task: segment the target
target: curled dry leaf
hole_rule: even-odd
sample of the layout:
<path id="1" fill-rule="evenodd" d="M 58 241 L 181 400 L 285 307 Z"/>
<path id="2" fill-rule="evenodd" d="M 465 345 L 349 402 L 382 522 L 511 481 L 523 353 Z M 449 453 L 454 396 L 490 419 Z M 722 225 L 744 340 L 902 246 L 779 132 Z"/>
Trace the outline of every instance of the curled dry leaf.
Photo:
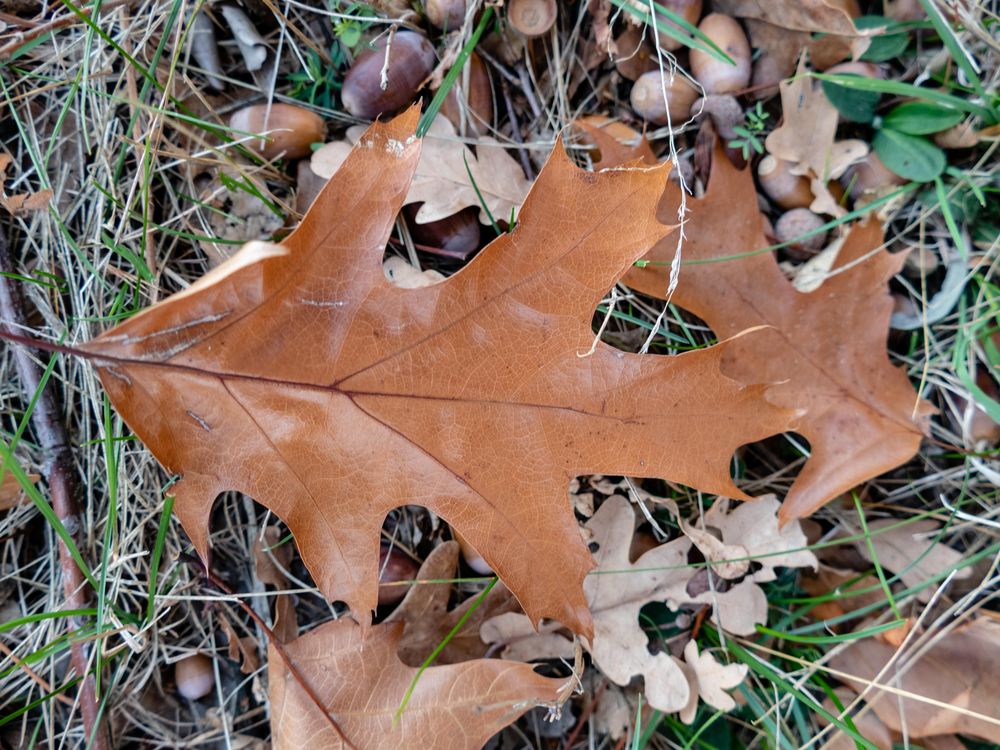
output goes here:
<path id="1" fill-rule="evenodd" d="M 875 713 L 862 702 L 850 715 L 854 725 L 860 735 L 876 746 L 880 750 L 893 750 L 894 745 L 890 731 L 882 722 Z M 823 750 L 856 750 L 857 745 L 853 738 L 839 729 L 832 729 L 822 746 Z M 847 707 L 856 697 L 848 688 L 838 687 L 834 691 L 842 707 Z M 838 716 L 841 710 L 828 696 L 823 702 L 823 707 L 834 716 Z M 830 723 L 821 714 L 816 717 L 823 724 Z"/>
<path id="2" fill-rule="evenodd" d="M 53 191 L 47 188 L 33 193 L 25 193 L 10 195 L 5 191 L 6 172 L 12 161 L 12 155 L 0 152 L 0 206 L 12 215 L 24 212 L 30 212 L 42 210 L 47 206 L 53 195 Z"/>
<path id="3" fill-rule="evenodd" d="M 905 587 L 915 586 L 955 569 L 955 578 L 962 579 L 967 578 L 973 573 L 971 568 L 961 566 L 964 559 L 962 554 L 943 543 L 936 532 L 940 532 L 940 524 L 928 519 L 902 523 L 895 519 L 880 519 L 867 524 L 871 535 L 871 542 L 880 565 L 898 575 Z M 862 539 L 854 544 L 862 556 L 871 561 L 871 556 L 866 540 Z M 933 593 L 933 587 L 925 587 L 918 595 L 921 601 L 928 601 Z"/>
<path id="4" fill-rule="evenodd" d="M 743 664 L 722 665 L 710 652 L 699 653 L 696 641 L 690 640 L 684 648 L 684 661 L 690 667 L 695 679 L 694 688 L 705 703 L 721 711 L 730 711 L 737 705 L 732 697 L 726 692 L 740 685 L 747 675 L 748 666 Z M 690 723 L 695 716 L 690 715 L 685 723 Z"/>
<path id="5" fill-rule="evenodd" d="M 417 223 L 428 223 L 448 217 L 470 206 L 480 208 L 480 222 L 490 224 L 490 215 L 498 221 L 510 219 L 512 212 L 516 215 L 531 186 L 519 165 L 495 139 L 483 136 L 477 140 L 475 155 L 459 141 L 452 123 L 446 118 L 439 116 L 433 122 L 428 132 L 410 189 L 403 204 L 423 203 L 415 218 Z M 346 132 L 349 143 L 333 142 L 325 145 L 313 153 L 310 163 L 314 172 L 321 177 L 330 177 L 340 168 L 354 144 L 361 140 L 365 131 L 360 127 L 353 127 Z M 477 187 L 482 198 L 484 209 L 476 192 Z"/>
<path id="6" fill-rule="evenodd" d="M 735 379 L 762 372 L 776 385 L 767 395 L 775 403 L 799 411 L 801 417 L 789 420 L 785 429 L 801 433 L 810 443 L 811 455 L 786 497 L 780 515 L 783 520 L 805 517 L 828 501 L 860 483 L 909 460 L 919 448 L 930 406 L 919 400 L 904 371 L 890 364 L 885 344 L 893 304 L 886 285 L 905 259 L 881 249 L 882 231 L 875 221 L 853 227 L 836 260 L 835 274 L 809 295 L 798 292 L 782 273 L 772 252 L 752 252 L 768 247 L 751 171 L 739 171 L 717 148 L 707 192 L 701 200 L 687 200 L 691 213 L 687 224 L 683 258 L 701 263 L 684 266 L 673 301 L 703 319 L 722 339 L 755 324 L 769 328 L 735 342 L 722 367 Z M 663 298 L 668 286 L 668 268 L 677 244 L 671 239 L 660 242 L 646 258 L 660 264 L 629 270 L 623 282 L 644 293 Z M 661 217 L 676 217 L 679 200 L 678 188 L 669 186 L 659 209 Z"/>
<path id="7" fill-rule="evenodd" d="M 868 49 L 871 38 L 881 29 L 857 29 L 847 8 L 848 4 L 840 0 L 716 0 L 712 6 L 717 10 L 740 18 L 755 19 L 788 30 L 812 34 L 817 33 L 826 38 L 834 37 L 839 45 L 846 45 L 855 60 Z M 796 39 L 785 38 L 784 44 L 795 49 L 800 49 Z"/>
<path id="8" fill-rule="evenodd" d="M 423 672 L 399 721 L 392 720 L 418 670 L 401 663 L 395 654 L 404 628 L 401 623 L 376 625 L 365 638 L 361 627 L 348 619 L 327 622 L 285 646 L 285 652 L 356 750 L 379 750 L 383 748 L 440 748 L 450 750 L 478 750 L 494 734 L 536 705 L 560 706 L 575 685 L 575 680 L 542 677 L 530 665 L 494 660 L 476 660 L 461 664 L 430 667 Z M 269 689 L 272 735 L 275 749 L 321 748 L 329 749 L 346 747 L 331 725 L 272 646 L 269 650 Z"/>
<path id="9" fill-rule="evenodd" d="M 108 331 L 85 346 L 120 414 L 170 472 L 183 475 L 173 487 L 175 511 L 200 554 L 207 557 L 212 503 L 222 491 L 236 490 L 255 498 L 285 521 L 321 591 L 332 600 L 344 600 L 357 620 L 367 624 L 376 603 L 379 533 L 387 511 L 405 504 L 422 504 L 447 521 L 486 559 L 533 619 L 555 618 L 579 633 L 592 632 L 581 583 L 592 563 L 565 495 L 570 478 L 586 473 L 663 477 L 715 494 L 745 497 L 732 483 L 728 465 L 736 447 L 782 431 L 790 415 L 763 399 L 768 386 L 740 384 L 720 374 L 721 362 L 733 342 L 671 358 L 626 354 L 594 340 L 591 323 L 595 305 L 632 263 L 669 230 L 653 218 L 666 182 L 666 169 L 621 169 L 595 174 L 576 168 L 558 145 L 523 206 L 517 229 L 496 239 L 457 275 L 423 289 L 399 289 L 384 279 L 381 257 L 419 160 L 422 142 L 413 135 L 419 111 L 415 108 L 390 122 L 372 126 L 284 244 L 250 243 L 235 257 L 188 288 Z"/>
<path id="10" fill-rule="evenodd" d="M 656 163 L 656 158 L 647 138 L 627 125 L 602 116 L 587 116 L 573 121 L 573 125 L 584 131 L 589 141 L 596 147 L 599 156 L 593 161 L 594 172 L 607 168 L 613 168 L 635 160 L 651 165 Z"/>
<path id="11" fill-rule="evenodd" d="M 443 281 L 445 277 L 440 273 L 432 269 L 421 271 L 408 263 L 402 258 L 397 256 L 393 256 L 384 260 L 383 269 L 385 277 L 389 282 L 398 287 L 408 289 L 428 287 Z"/>
<path id="12" fill-rule="evenodd" d="M 804 56 L 800 61 L 795 78 L 780 84 L 783 120 L 781 125 L 769 134 L 765 140 L 765 148 L 771 154 L 792 164 L 790 172 L 809 177 L 814 198 L 810 208 L 815 213 L 842 216 L 846 211 L 826 184 L 840 176 L 853 164 L 868 155 L 869 147 L 864 141 L 856 139 L 836 141 L 836 132 L 839 119 L 838 111 L 825 95 L 820 81 L 809 76 Z"/>
<path id="13" fill-rule="evenodd" d="M 684 536 L 649 550 L 633 563 L 628 559 L 636 518 L 627 499 L 615 495 L 604 502 L 586 526 L 597 549 L 594 555 L 598 569 L 585 580 L 584 588 L 594 621 L 595 633 L 589 649 L 598 668 L 617 685 L 628 685 L 637 674 L 644 677 L 644 695 L 652 707 L 664 711 L 683 711 L 689 706 L 691 685 L 698 689 L 697 678 L 693 682 L 678 661 L 667 653 L 649 654 L 646 636 L 638 621 L 640 608 L 651 602 L 660 601 L 675 609 L 686 604 L 710 604 L 716 608 L 716 617 L 726 631 L 741 635 L 755 634 L 755 625 L 766 621 L 767 602 L 762 591 L 749 577 L 727 589 L 694 591 L 691 584 L 698 570 L 687 563 L 693 542 Z M 510 613 L 486 621 L 480 631 L 484 640 L 504 646 L 503 657 L 519 659 L 568 658 L 573 646 L 555 627 L 545 626 L 535 634 L 527 617 Z M 736 672 L 729 670 L 708 676 L 711 671 L 706 661 L 691 674 L 705 673 L 712 690 L 726 686 Z M 774 501 L 764 525 L 777 530 L 776 512 L 779 505 Z M 796 565 L 802 558 L 785 556 L 773 564 Z M 738 529 L 749 519 L 745 517 L 728 524 L 729 529 Z M 774 547 L 773 543 L 757 543 L 760 548 Z"/>
<path id="14" fill-rule="evenodd" d="M 895 647 L 875 638 L 859 639 L 833 657 L 830 663 L 833 668 L 851 676 L 841 678 L 858 693 L 881 672 L 890 659 L 896 658 L 894 665 L 882 677 L 882 682 L 916 697 L 908 697 L 874 687 L 867 692 L 865 699 L 884 724 L 894 732 L 906 732 L 911 739 L 950 734 L 963 734 L 988 742 L 1000 743 L 1000 624 L 984 616 L 956 628 L 942 637 L 934 639 L 926 650 L 922 649 L 911 657 L 906 654 L 899 656 Z M 961 711 L 919 700 L 920 697 L 932 699 Z"/>
<path id="15" fill-rule="evenodd" d="M 253 549 L 256 574 L 261 583 L 273 586 L 279 591 L 288 588 L 289 582 L 283 571 L 290 567 L 293 549 L 290 543 L 282 543 L 282 532 L 276 525 L 270 525 L 264 531 L 263 538 L 255 539 Z M 274 611 L 272 629 L 281 642 L 287 642 L 298 636 L 298 623 L 293 595 L 280 593 L 273 597 Z"/>
<path id="16" fill-rule="evenodd" d="M 455 577 L 458 567 L 459 545 L 454 541 L 449 541 L 434 548 L 417 573 L 416 584 L 411 586 L 404 599 L 385 622 L 404 622 L 404 630 L 397 654 L 403 662 L 412 666 L 419 666 L 442 641 L 476 602 L 477 596 L 473 595 L 450 611 L 448 607 L 452 586 L 449 580 Z M 503 584 L 497 584 L 482 600 L 466 621 L 463 627 L 450 641 L 434 660 L 436 664 L 458 663 L 485 656 L 487 648 L 479 636 L 479 625 L 489 618 L 518 609 L 516 601 Z"/>

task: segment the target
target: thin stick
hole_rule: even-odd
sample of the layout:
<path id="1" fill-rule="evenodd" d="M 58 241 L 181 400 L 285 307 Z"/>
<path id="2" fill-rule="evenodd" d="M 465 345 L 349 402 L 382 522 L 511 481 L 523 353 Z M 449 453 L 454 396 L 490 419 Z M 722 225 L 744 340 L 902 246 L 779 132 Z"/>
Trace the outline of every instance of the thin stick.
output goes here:
<path id="1" fill-rule="evenodd" d="M 70 533 L 80 528 L 79 515 L 76 499 L 76 481 L 70 446 L 54 393 L 51 388 L 40 388 L 42 371 L 24 347 L 14 347 L 13 354 L 22 389 L 28 397 L 38 393 L 36 405 L 31 415 L 31 424 L 46 457 L 44 472 L 49 488 L 52 507 Z M 93 675 L 89 673 L 91 643 L 73 642 L 71 646 L 71 664 L 81 681 L 78 696 L 84 729 L 91 750 L 106 750 L 110 747 L 104 722 L 100 717 Z M 66 605 L 72 609 L 84 609 L 89 606 L 88 584 L 65 544 L 59 541 L 59 554 Z M 12 326 L 23 326 L 26 320 L 25 308 L 18 283 L 7 275 L 0 275 L 0 333 L 14 332 Z M 10 274 L 15 272 L 5 233 L 0 230 L 0 274 Z M 74 617 L 70 619 L 78 628 L 84 625 L 82 619 Z"/>

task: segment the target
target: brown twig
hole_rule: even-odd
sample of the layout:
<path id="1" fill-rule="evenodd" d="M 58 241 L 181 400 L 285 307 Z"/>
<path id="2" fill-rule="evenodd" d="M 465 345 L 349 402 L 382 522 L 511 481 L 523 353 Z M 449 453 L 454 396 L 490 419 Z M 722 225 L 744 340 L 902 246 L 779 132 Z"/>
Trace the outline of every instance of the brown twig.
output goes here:
<path id="1" fill-rule="evenodd" d="M 41 388 L 42 371 L 25 348 L 15 347 L 13 353 L 22 388 L 27 398 L 37 393 L 37 400 L 31 416 L 31 423 L 37 439 L 45 454 L 46 461 L 44 471 L 49 488 L 51 503 L 56 514 L 71 534 L 80 529 L 79 514 L 76 499 L 76 481 L 70 446 L 53 390 L 47 387 Z M 89 669 L 91 644 L 74 641 L 71 646 L 71 664 L 81 681 L 78 696 L 85 733 L 93 750 L 105 750 L 109 747 L 106 729 L 101 719 L 95 692 L 95 680 Z M 59 541 L 59 554 L 66 604 L 73 609 L 88 608 L 87 582 L 65 544 Z M 26 320 L 25 308 L 18 282 L 6 275 L 0 275 L 0 332 L 13 332 L 12 326 L 22 326 Z M 15 270 L 4 232 L 0 230 L 0 272 L 11 275 Z M 84 625 L 82 618 L 71 618 L 77 628 Z"/>
<path id="2" fill-rule="evenodd" d="M 357 750 L 356 746 L 350 742 L 337 722 L 328 711 L 305 677 L 299 670 L 285 649 L 284 643 L 280 640 L 268 624 L 257 613 L 253 608 L 235 594 L 230 587 L 205 566 L 202 566 L 202 571 L 209 582 L 218 589 L 229 596 L 233 596 L 238 606 L 259 626 L 279 655 L 296 682 L 300 685 L 334 730 L 346 748 L 350 750 Z"/>

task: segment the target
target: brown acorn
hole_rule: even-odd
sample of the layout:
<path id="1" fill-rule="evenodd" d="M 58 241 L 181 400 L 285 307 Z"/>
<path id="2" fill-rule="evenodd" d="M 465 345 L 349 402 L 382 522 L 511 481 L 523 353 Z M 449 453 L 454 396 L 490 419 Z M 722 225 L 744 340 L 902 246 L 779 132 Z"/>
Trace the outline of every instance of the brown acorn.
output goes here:
<path id="1" fill-rule="evenodd" d="M 791 164 L 772 155 L 768 155 L 762 159 L 758 165 L 758 177 L 762 190 L 775 204 L 784 209 L 804 208 L 809 206 L 814 200 L 814 196 L 810 186 L 810 181 L 806 176 L 793 174 L 790 170 Z"/>
<path id="2" fill-rule="evenodd" d="M 791 242 L 786 251 L 796 258 L 803 259 L 810 257 L 823 248 L 826 235 L 826 231 L 807 237 L 802 236 L 818 229 L 825 223 L 821 217 L 806 208 L 795 208 L 783 214 L 778 220 L 774 227 L 776 237 L 780 243 Z"/>
<path id="3" fill-rule="evenodd" d="M 701 16 L 703 4 L 702 0 L 659 0 L 659 4 L 682 18 L 689 23 L 696 26 Z M 657 32 L 661 49 L 667 51 L 675 51 L 683 45 L 681 41 L 660 31 Z M 687 32 L 659 12 L 657 14 L 658 26 L 666 26 L 681 32 L 687 37 Z M 649 11 L 647 2 L 641 2 L 643 9 Z"/>
<path id="4" fill-rule="evenodd" d="M 175 680 L 177 691 L 181 696 L 190 700 L 198 700 L 209 694 L 215 686 L 215 676 L 212 659 L 203 654 L 193 654 L 175 663 Z"/>
<path id="5" fill-rule="evenodd" d="M 531 38 L 541 36 L 548 32 L 555 22 L 557 15 L 557 3 L 553 0 L 509 0 L 507 7 L 507 17 L 511 26 L 525 36 Z"/>
<path id="6" fill-rule="evenodd" d="M 447 31 L 453 31 L 461 27 L 468 9 L 467 0 L 426 0 L 424 6 L 425 14 L 428 20 L 434 27 Z"/>
<path id="7" fill-rule="evenodd" d="M 655 51 L 645 39 L 643 28 L 627 26 L 623 32 L 614 40 L 617 51 L 615 58 L 615 67 L 621 75 L 629 80 L 635 81 L 644 73 L 658 68 Z"/>
<path id="8" fill-rule="evenodd" d="M 412 31 L 399 31 L 393 35 L 386 64 L 386 46 L 389 38 L 385 35 L 377 41 L 374 49 L 367 49 L 358 56 L 345 77 L 341 95 L 344 108 L 355 117 L 373 119 L 381 115 L 394 113 L 411 103 L 434 67 L 436 60 L 433 46 L 423 35 Z M 385 68 L 387 86 L 384 91 L 381 86 L 383 68 Z"/>
<path id="9" fill-rule="evenodd" d="M 411 587 L 407 585 L 393 585 L 415 579 L 419 568 L 414 561 L 390 544 L 383 542 L 380 544 L 378 606 L 397 604 L 402 600 Z"/>
<path id="10" fill-rule="evenodd" d="M 664 81 L 660 70 L 654 70 L 643 74 L 634 82 L 630 95 L 630 100 L 633 110 L 642 118 L 657 125 L 665 125 L 669 122 L 667 115 L 669 110 L 669 121 L 675 127 L 688 119 L 691 105 L 699 96 L 698 90 L 679 73 L 665 79 L 666 91 L 666 103 L 664 99 Z"/>
<path id="11" fill-rule="evenodd" d="M 751 50 L 746 36 L 738 22 L 731 17 L 720 13 L 712 13 L 704 18 L 697 27 L 735 62 L 735 66 L 720 60 L 698 49 L 692 49 L 690 53 L 690 67 L 695 79 L 704 87 L 706 93 L 713 94 L 734 93 L 748 86 L 751 74 Z"/>
<path id="12" fill-rule="evenodd" d="M 432 253 L 464 260 L 479 247 L 481 231 L 477 207 L 468 207 L 452 215 L 434 222 L 420 224 L 415 221 L 415 217 L 422 204 L 412 204 L 404 207 L 403 211 L 412 239 L 421 249 Z"/>
<path id="13" fill-rule="evenodd" d="M 246 145 L 270 160 L 280 157 L 295 159 L 310 155 L 312 143 L 323 142 L 325 133 L 324 121 L 316 114 L 302 107 L 281 103 L 251 105 L 238 110 L 231 115 L 229 121 L 230 128 L 236 132 L 233 137 L 245 137 L 246 133 L 267 133 L 265 138 L 248 141 Z"/>

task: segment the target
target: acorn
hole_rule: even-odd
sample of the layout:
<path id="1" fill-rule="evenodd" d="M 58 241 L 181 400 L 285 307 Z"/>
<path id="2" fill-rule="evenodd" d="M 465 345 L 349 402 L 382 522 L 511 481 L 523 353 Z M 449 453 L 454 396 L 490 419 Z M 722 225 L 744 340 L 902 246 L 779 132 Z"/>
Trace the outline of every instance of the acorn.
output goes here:
<path id="1" fill-rule="evenodd" d="M 248 141 L 246 145 L 271 160 L 281 157 L 288 159 L 301 158 L 310 154 L 312 144 L 324 141 L 325 131 L 324 121 L 316 114 L 302 107 L 281 103 L 251 105 L 238 110 L 230 116 L 229 125 L 236 137 L 243 137 L 247 133 L 267 133 L 264 138 Z"/>
<path id="2" fill-rule="evenodd" d="M 422 203 L 406 205 L 403 211 L 411 237 L 421 250 L 463 260 L 478 248 L 480 243 L 480 225 L 477 207 L 468 207 L 452 215 L 436 221 L 425 223 L 416 223 L 415 217 Z"/>
<path id="3" fill-rule="evenodd" d="M 402 600 L 411 587 L 407 585 L 385 585 L 398 583 L 415 580 L 418 571 L 418 567 L 415 562 L 392 545 L 384 541 L 380 543 L 378 606 L 397 604 Z"/>
<path id="4" fill-rule="evenodd" d="M 905 183 L 905 180 L 888 169 L 875 152 L 870 152 L 864 159 L 850 166 L 841 179 L 843 186 L 849 189 L 850 195 L 855 201 L 867 198 L 878 197 L 893 188 Z"/>
<path id="5" fill-rule="evenodd" d="M 185 698 L 191 700 L 198 700 L 209 694 L 215 688 L 215 674 L 212 659 L 203 654 L 194 654 L 178 661 L 175 665 L 175 681 L 178 693 Z"/>
<path id="6" fill-rule="evenodd" d="M 493 122 L 493 93 L 488 69 L 480 56 L 472 51 L 466 67 L 445 99 L 440 111 L 445 117 L 453 123 L 459 133 L 475 136 L 485 134 Z M 466 73 L 469 81 L 466 87 Z M 465 128 L 463 132 L 463 120 Z"/>
<path id="7" fill-rule="evenodd" d="M 659 4 L 679 16 L 692 25 L 697 25 L 701 16 L 703 4 L 702 0 L 660 0 Z M 667 51 L 673 51 L 679 49 L 682 45 L 681 41 L 660 31 L 656 31 L 661 49 Z M 681 32 L 687 37 L 687 33 L 664 15 L 657 12 L 658 26 L 665 26 Z M 648 11 L 649 5 L 645 2 L 641 2 L 643 9 Z"/>
<path id="8" fill-rule="evenodd" d="M 790 170 L 791 164 L 772 155 L 768 155 L 762 159 L 758 165 L 758 177 L 762 190 L 775 204 L 784 209 L 805 208 L 813 202 L 814 198 L 810 185 L 810 181 L 806 176 L 792 174 Z"/>
<path id="9" fill-rule="evenodd" d="M 468 9 L 468 4 L 466 0 L 426 0 L 424 9 L 427 19 L 434 27 L 447 31 L 453 31 L 461 27 Z"/>
<path id="10" fill-rule="evenodd" d="M 696 88 L 680 74 L 664 77 L 659 69 L 642 74 L 633 84 L 630 95 L 630 101 L 633 109 L 641 118 L 658 125 L 666 125 L 669 121 L 674 127 L 688 119 L 691 106 L 700 95 Z M 664 82 L 666 87 L 666 106 L 664 100 Z"/>
<path id="11" fill-rule="evenodd" d="M 805 208 L 795 208 L 783 214 L 776 223 L 774 228 L 776 237 L 780 243 L 793 242 L 787 249 L 793 257 L 804 258 L 810 257 L 823 248 L 826 234 L 822 232 L 806 238 L 801 238 L 806 234 L 815 230 L 822 226 L 824 222 L 820 216 Z"/>
<path id="12" fill-rule="evenodd" d="M 615 58 L 615 67 L 621 75 L 631 81 L 635 81 L 644 73 L 659 68 L 655 53 L 645 39 L 643 28 L 629 26 L 614 40 L 617 51 Z"/>
<path id="13" fill-rule="evenodd" d="M 751 74 L 751 52 L 749 42 L 739 23 L 729 16 L 718 13 L 712 13 L 705 17 L 697 27 L 735 62 L 735 66 L 720 60 L 698 49 L 692 49 L 690 53 L 690 65 L 693 75 L 709 94 L 719 94 L 736 92 L 747 87 Z"/>
<path id="14" fill-rule="evenodd" d="M 557 14 L 557 3 L 553 0 L 509 0 L 507 7 L 507 17 L 511 26 L 526 37 L 530 38 L 542 36 L 549 31 L 554 24 Z"/>
<path id="15" fill-rule="evenodd" d="M 423 35 L 413 31 L 403 30 L 393 34 L 386 65 L 386 45 L 389 37 L 381 37 L 375 44 L 374 49 L 368 48 L 358 56 L 345 77 L 341 94 L 343 106 L 353 116 L 365 119 L 373 119 L 383 114 L 395 113 L 412 102 L 418 90 L 433 70 L 436 60 L 433 46 Z M 383 67 L 386 73 L 387 87 L 383 91 L 381 84 Z"/>

